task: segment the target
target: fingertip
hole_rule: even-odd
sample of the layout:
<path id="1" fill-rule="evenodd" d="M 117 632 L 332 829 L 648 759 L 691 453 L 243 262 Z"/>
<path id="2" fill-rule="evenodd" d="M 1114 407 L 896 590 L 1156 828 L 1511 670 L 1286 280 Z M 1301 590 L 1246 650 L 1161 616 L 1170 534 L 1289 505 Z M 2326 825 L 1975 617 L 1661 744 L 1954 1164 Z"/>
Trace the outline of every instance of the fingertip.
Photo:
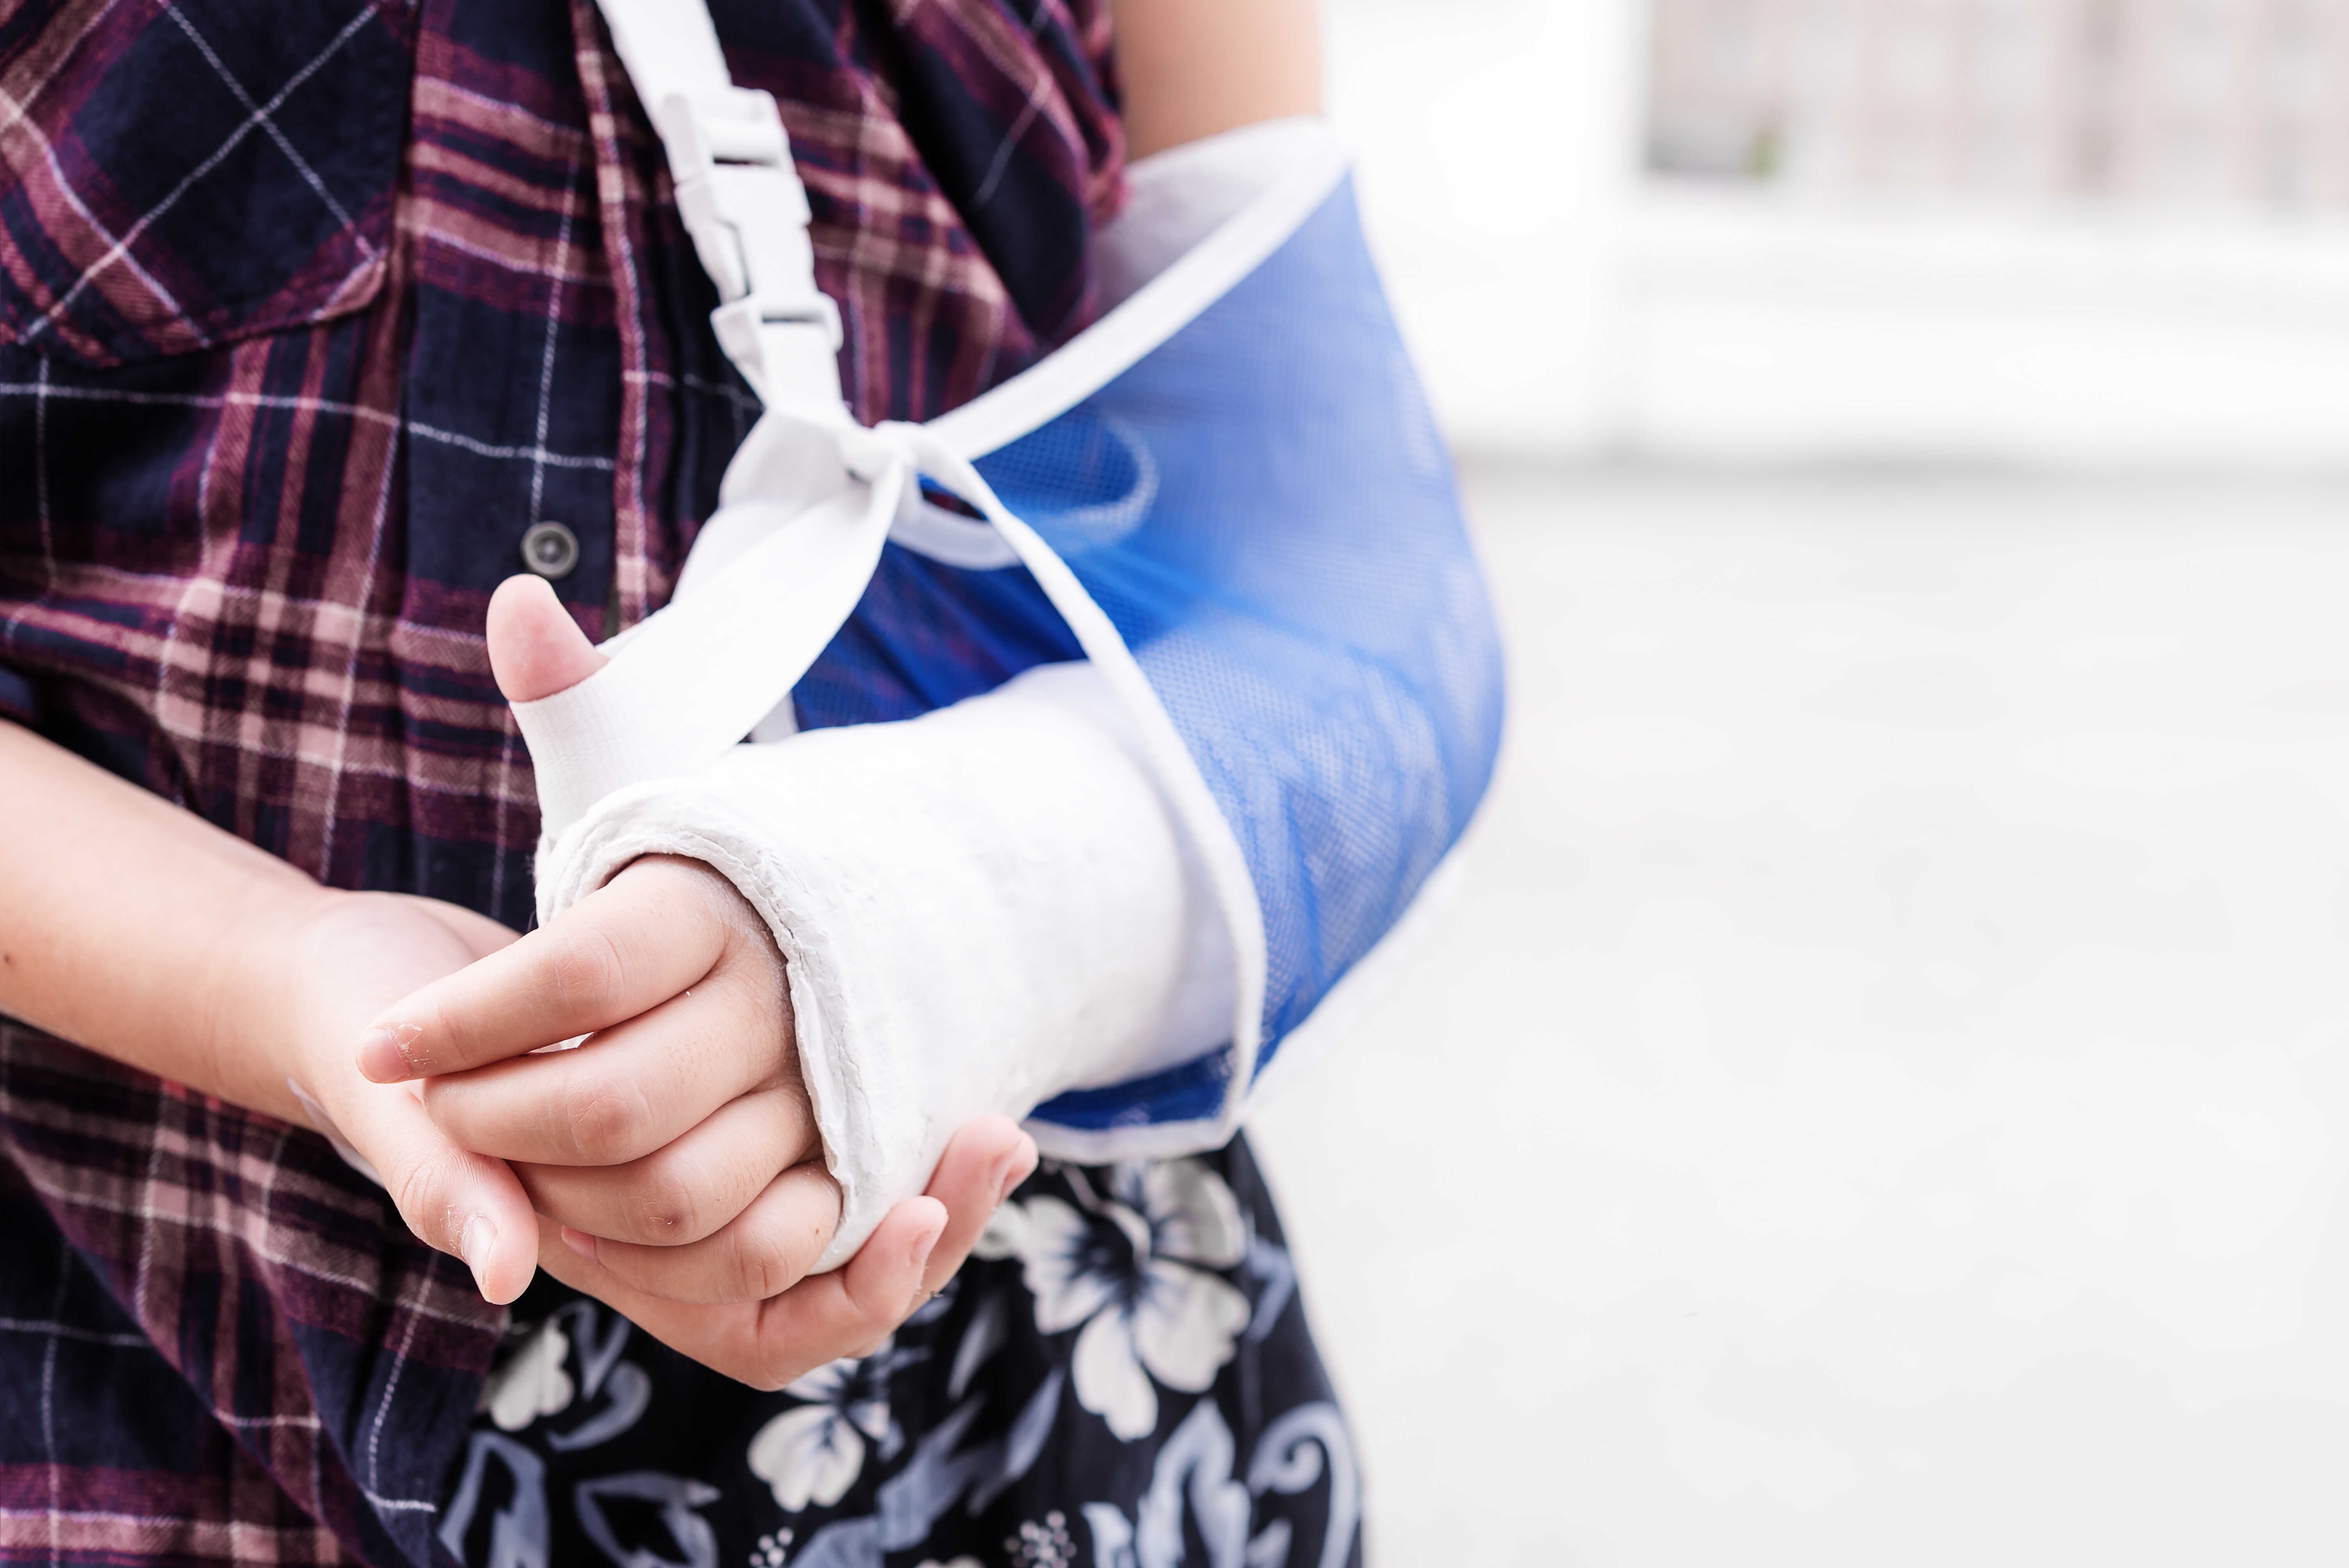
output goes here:
<path id="1" fill-rule="evenodd" d="M 459 1253 L 474 1276 L 480 1294 L 492 1305 L 505 1305 L 519 1298 L 528 1287 L 536 1271 L 534 1229 L 502 1227 L 488 1213 L 477 1213 L 468 1218 L 460 1238 Z"/>
<path id="2" fill-rule="evenodd" d="M 918 1308 L 930 1292 L 929 1265 L 947 1229 L 950 1216 L 944 1204 L 927 1197 L 916 1201 L 926 1206 L 928 1212 L 920 1216 L 917 1228 L 907 1243 L 907 1270 L 910 1279 L 902 1313 L 908 1315 Z"/>
<path id="3" fill-rule="evenodd" d="M 990 1116 L 969 1122 L 957 1131 L 935 1171 L 926 1191 L 957 1210 L 971 1204 L 996 1205 L 1034 1169 L 1039 1156 L 1032 1138 L 1007 1117 Z"/>
<path id="4" fill-rule="evenodd" d="M 485 1301 L 493 1305 L 509 1305 L 523 1295 L 533 1279 L 536 1270 L 535 1260 L 523 1257 L 502 1265 L 486 1279 L 477 1274 L 477 1284 Z"/>
<path id="5" fill-rule="evenodd" d="M 860 1310 L 874 1320 L 892 1323 L 902 1315 L 904 1299 L 920 1287 L 924 1271 L 945 1230 L 949 1213 L 944 1204 L 931 1196 L 908 1198 L 893 1207 L 842 1272 L 842 1281 Z"/>
<path id="6" fill-rule="evenodd" d="M 517 1177 L 504 1161 L 471 1152 L 449 1140 L 426 1115 L 410 1087 L 354 1096 L 345 1124 L 351 1140 L 372 1161 L 400 1219 L 419 1240 L 463 1262 L 484 1299 L 502 1305 L 526 1290 L 536 1271 L 537 1220 Z"/>
<path id="7" fill-rule="evenodd" d="M 460 1152 L 464 1185 L 471 1191 L 471 1212 L 460 1233 L 458 1251 L 471 1271 L 482 1297 L 492 1305 L 506 1305 L 521 1296 L 532 1283 L 537 1269 L 539 1224 L 517 1178 L 504 1161 Z"/>
<path id="8" fill-rule="evenodd" d="M 534 701 L 556 694 L 594 674 L 605 661 L 574 623 L 546 579 L 520 573 L 502 582 L 493 593 L 485 615 L 485 634 L 492 674 L 502 695 L 511 702 Z"/>
<path id="9" fill-rule="evenodd" d="M 363 1035 L 356 1046 L 356 1064 L 362 1076 L 378 1084 L 391 1084 L 404 1081 L 415 1076 L 417 1069 L 409 1050 L 421 1031 L 419 1026 L 410 1025 L 377 1025 Z"/>
<path id="10" fill-rule="evenodd" d="M 1006 1116 L 995 1115 L 985 1119 L 977 1125 L 983 1130 L 989 1142 L 999 1146 L 1018 1157 L 1033 1160 L 1036 1154 L 1036 1146 L 1033 1138 L 1019 1123 Z"/>
<path id="11" fill-rule="evenodd" d="M 550 614 L 564 614 L 558 596 L 548 580 L 532 573 L 518 573 L 502 580 L 493 591 L 486 609 L 484 628 L 495 664 L 500 644 L 511 644 L 518 637 L 532 636 Z"/>
<path id="12" fill-rule="evenodd" d="M 970 1123 L 958 1131 L 933 1176 L 927 1194 L 946 1206 L 950 1219 L 941 1240 L 936 1243 L 925 1264 L 926 1289 L 937 1290 L 958 1270 L 1002 1203 L 1037 1168 L 1040 1153 L 1033 1139 L 1007 1118 L 990 1117 Z"/>
<path id="13" fill-rule="evenodd" d="M 948 1210 L 937 1200 L 927 1195 L 909 1200 L 904 1207 L 908 1215 L 909 1233 L 904 1244 L 914 1270 L 917 1273 L 924 1266 L 948 1222 Z"/>
<path id="14" fill-rule="evenodd" d="M 1032 1138 L 1022 1131 L 1012 1151 L 1000 1168 L 994 1201 L 999 1207 L 1019 1186 L 1033 1174 L 1040 1161 L 1040 1153 Z"/>

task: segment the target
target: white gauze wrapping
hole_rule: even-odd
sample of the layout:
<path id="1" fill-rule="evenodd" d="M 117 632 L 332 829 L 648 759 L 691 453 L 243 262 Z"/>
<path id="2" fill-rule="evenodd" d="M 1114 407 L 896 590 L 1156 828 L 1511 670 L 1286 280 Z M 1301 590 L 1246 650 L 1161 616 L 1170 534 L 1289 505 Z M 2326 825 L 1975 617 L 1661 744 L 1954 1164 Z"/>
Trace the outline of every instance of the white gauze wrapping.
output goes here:
<path id="1" fill-rule="evenodd" d="M 643 783 L 608 795 L 540 854 L 540 913 L 551 920 L 638 856 L 665 852 L 702 860 L 727 875 L 767 921 L 788 965 L 801 1063 L 831 1170 L 843 1191 L 843 1225 L 818 1269 L 845 1262 L 895 1202 L 922 1191 L 952 1130 L 984 1113 L 1021 1117 L 1061 1089 L 1109 1084 L 1182 1062 L 1222 1043 L 1233 998 L 1228 938 L 1111 693 L 1088 665 L 1033 669 L 995 691 L 913 720 L 817 730 L 778 744 L 738 747 L 696 776 Z"/>

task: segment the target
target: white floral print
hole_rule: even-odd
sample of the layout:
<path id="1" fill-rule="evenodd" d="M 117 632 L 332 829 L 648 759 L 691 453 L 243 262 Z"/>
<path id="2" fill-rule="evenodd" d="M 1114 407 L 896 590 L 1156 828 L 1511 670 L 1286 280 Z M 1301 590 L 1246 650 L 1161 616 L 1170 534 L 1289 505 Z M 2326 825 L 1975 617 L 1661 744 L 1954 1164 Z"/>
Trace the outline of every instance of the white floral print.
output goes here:
<path id="1" fill-rule="evenodd" d="M 1318 1369 L 1294 1300 L 1294 1269 L 1260 1199 L 1244 1148 L 1155 1167 L 1048 1165 L 996 1216 L 968 1267 L 871 1357 L 822 1367 L 777 1394 L 751 1394 L 685 1369 L 608 1309 L 582 1297 L 512 1333 L 469 1436 L 463 1468 L 434 1534 L 448 1553 L 475 1568 L 548 1563 L 556 1530 L 585 1531 L 598 1559 L 651 1568 L 833 1568 L 883 1561 L 938 1568 L 1343 1568 L 1359 1537 L 1360 1486 L 1342 1417 L 1316 1393 Z M 1274 1377 L 1240 1376 L 1236 1360 L 1244 1351 Z M 719 1483 L 747 1468 L 758 1478 L 747 1488 Z"/>
<path id="2" fill-rule="evenodd" d="M 1072 1568 L 1077 1561 L 1076 1548 L 1063 1512 L 1054 1509 L 1041 1521 L 1022 1522 L 1016 1535 L 1007 1538 L 1004 1544 L 1011 1568 Z"/>
<path id="3" fill-rule="evenodd" d="M 510 1432 L 521 1430 L 540 1418 L 559 1413 L 568 1407 L 574 1396 L 574 1381 L 564 1367 L 571 1346 L 557 1317 L 550 1317 L 499 1366 L 485 1385 L 481 1404 L 499 1429 Z"/>
<path id="4" fill-rule="evenodd" d="M 806 1402 L 767 1421 L 752 1439 L 745 1458 L 750 1470 L 771 1487 L 777 1504 L 790 1511 L 837 1503 L 861 1473 L 869 1445 L 890 1447 L 891 1424 L 885 1379 L 894 1361 L 888 1341 L 877 1352 L 861 1360 L 843 1359 L 820 1367 L 787 1386 L 785 1392 Z"/>
<path id="5" fill-rule="evenodd" d="M 1041 1333 L 1080 1329 L 1071 1365 L 1077 1398 L 1124 1441 L 1139 1440 L 1155 1429 L 1160 1411 L 1154 1383 L 1185 1393 L 1203 1393 L 1230 1357 L 1250 1312 L 1243 1293 L 1213 1272 L 1238 1264 L 1247 1242 L 1237 1200 L 1220 1176 L 1198 1160 L 1115 1166 L 1109 1174 L 1110 1194 L 1102 1198 L 1073 1170 L 1069 1173 L 1077 1205 L 1046 1194 L 1004 1209 L 987 1250 L 1019 1255 Z"/>

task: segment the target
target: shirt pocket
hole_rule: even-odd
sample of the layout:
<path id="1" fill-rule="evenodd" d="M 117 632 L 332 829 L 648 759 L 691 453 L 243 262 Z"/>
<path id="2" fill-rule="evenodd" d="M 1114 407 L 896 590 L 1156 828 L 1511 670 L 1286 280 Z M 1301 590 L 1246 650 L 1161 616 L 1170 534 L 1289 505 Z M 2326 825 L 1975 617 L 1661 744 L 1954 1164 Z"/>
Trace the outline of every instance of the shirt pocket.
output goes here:
<path id="1" fill-rule="evenodd" d="M 0 341 L 95 369 L 127 365 L 325 321 L 367 305 L 384 286 L 404 141 L 415 37 L 412 11 L 395 2 L 253 5 L 249 0 L 72 0 L 44 5 L 36 0 L 0 28 L 0 98 L 16 112 L 0 124 Z"/>

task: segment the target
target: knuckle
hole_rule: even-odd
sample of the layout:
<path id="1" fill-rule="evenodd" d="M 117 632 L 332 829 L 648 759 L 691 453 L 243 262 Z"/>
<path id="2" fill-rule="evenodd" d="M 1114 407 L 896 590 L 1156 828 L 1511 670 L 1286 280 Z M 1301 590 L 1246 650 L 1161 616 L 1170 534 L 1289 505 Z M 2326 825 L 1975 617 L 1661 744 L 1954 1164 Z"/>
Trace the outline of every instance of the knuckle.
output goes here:
<path id="1" fill-rule="evenodd" d="M 696 1182 L 687 1173 L 658 1163 L 646 1172 L 644 1183 L 630 1198 L 626 1217 L 636 1239 L 655 1245 L 681 1244 L 704 1233 L 697 1227 L 702 1212 Z"/>
<path id="2" fill-rule="evenodd" d="M 454 1239 L 451 1230 L 452 1207 L 448 1200 L 446 1181 L 439 1161 L 428 1159 L 415 1162 L 396 1174 L 389 1191 L 394 1204 L 413 1233 L 431 1245 L 446 1248 Z"/>
<path id="3" fill-rule="evenodd" d="M 575 1225 L 580 1208 L 562 1181 L 562 1167 L 549 1167 L 518 1160 L 508 1162 L 533 1211 L 561 1223 Z"/>
<path id="4" fill-rule="evenodd" d="M 567 1088 L 561 1099 L 562 1129 L 574 1155 L 586 1163 L 598 1165 L 620 1162 L 629 1157 L 648 1121 L 649 1113 L 642 1097 L 633 1087 L 606 1078 L 589 1077 Z"/>
<path id="5" fill-rule="evenodd" d="M 716 867 L 705 861 L 688 859 L 670 862 L 698 914 L 714 927 L 734 932 L 756 921 L 755 913 L 734 882 Z"/>
<path id="6" fill-rule="evenodd" d="M 763 1236 L 738 1237 L 731 1249 L 732 1275 L 743 1300 L 764 1301 L 779 1295 L 792 1284 L 788 1259 L 771 1239 Z"/>
<path id="7" fill-rule="evenodd" d="M 777 1080 L 766 1092 L 771 1095 L 771 1112 L 787 1147 L 795 1147 L 804 1156 L 815 1143 L 816 1124 L 811 1096 L 799 1074 L 796 1043 L 787 1035 Z"/>
<path id="8" fill-rule="evenodd" d="M 412 1011 L 402 1022 L 400 1053 L 411 1073 L 427 1077 L 454 1068 L 460 1068 L 467 1064 L 465 1017 L 451 1011 L 440 996 L 429 996 L 412 1005 Z"/>
<path id="9" fill-rule="evenodd" d="M 543 965 L 544 983 L 551 1006 L 564 1017 L 596 1012 L 609 1006 L 623 991 L 626 965 L 621 951 L 608 934 L 594 926 L 566 932 L 554 941 Z"/>

